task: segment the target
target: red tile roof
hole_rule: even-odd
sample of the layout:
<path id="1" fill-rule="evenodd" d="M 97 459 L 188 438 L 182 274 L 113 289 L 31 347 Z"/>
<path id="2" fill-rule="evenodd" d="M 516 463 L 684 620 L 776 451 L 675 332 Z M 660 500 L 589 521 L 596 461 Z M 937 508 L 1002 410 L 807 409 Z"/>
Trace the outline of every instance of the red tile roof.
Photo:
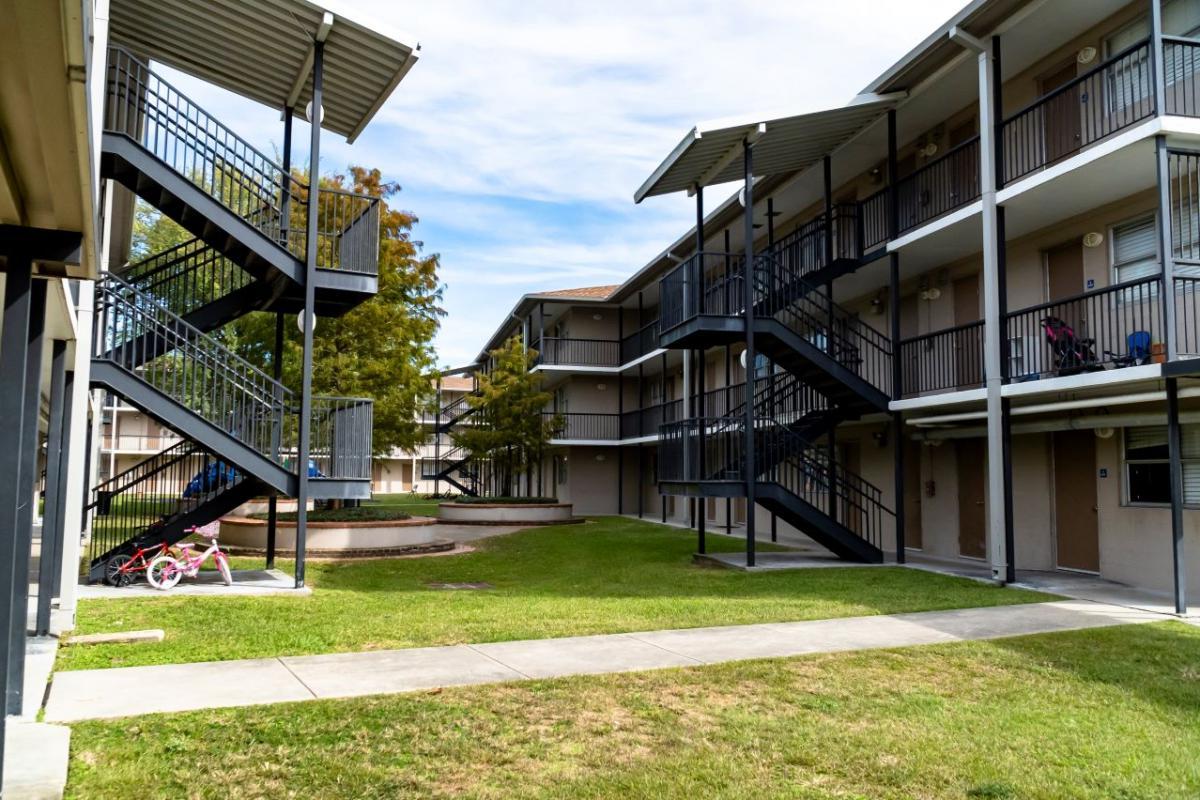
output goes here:
<path id="1" fill-rule="evenodd" d="M 586 299 L 605 299 L 611 295 L 619 286 L 617 283 L 612 285 L 607 285 L 566 289 L 538 292 L 537 294 L 541 296 L 547 296 Z"/>

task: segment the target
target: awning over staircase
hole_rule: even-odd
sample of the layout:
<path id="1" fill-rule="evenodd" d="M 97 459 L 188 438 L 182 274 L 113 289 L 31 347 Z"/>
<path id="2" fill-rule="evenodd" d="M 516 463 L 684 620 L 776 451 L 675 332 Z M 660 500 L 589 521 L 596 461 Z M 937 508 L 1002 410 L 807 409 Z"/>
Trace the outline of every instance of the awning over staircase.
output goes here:
<path id="1" fill-rule="evenodd" d="M 860 95 L 845 106 L 805 113 L 760 115 L 741 119 L 727 119 L 698 124 L 687 134 L 636 192 L 634 198 L 637 203 L 648 197 L 742 179 L 742 143 L 748 138 L 754 142 L 754 169 L 756 177 L 806 169 L 859 133 L 905 97 L 903 92 L 884 95 Z"/>
<path id="2" fill-rule="evenodd" d="M 417 47 L 378 31 L 377 20 L 365 27 L 345 15 L 340 4 L 335 12 L 308 0 L 214 0 L 200 4 L 192 0 L 112 0 L 110 10 L 111 43 L 123 45 L 138 55 L 162 63 L 269 106 L 303 110 L 311 97 L 312 42 L 329 22 L 324 55 L 324 129 L 344 136 L 352 143 L 418 59 Z"/>

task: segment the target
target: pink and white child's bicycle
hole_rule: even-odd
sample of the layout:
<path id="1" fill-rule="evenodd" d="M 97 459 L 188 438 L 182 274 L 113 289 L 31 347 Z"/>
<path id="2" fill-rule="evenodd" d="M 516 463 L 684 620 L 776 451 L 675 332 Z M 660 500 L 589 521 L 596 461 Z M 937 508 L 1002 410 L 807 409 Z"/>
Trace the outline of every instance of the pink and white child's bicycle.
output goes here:
<path id="1" fill-rule="evenodd" d="M 209 540 L 210 544 L 201 554 L 193 552 L 194 545 L 190 543 L 178 544 L 179 556 L 163 555 L 151 561 L 146 570 L 147 582 L 155 588 L 166 591 L 176 586 L 183 577 L 195 577 L 206 560 L 211 556 L 226 586 L 232 585 L 232 577 L 226 554 L 220 551 L 217 539 L 219 531 L 219 522 L 213 522 L 207 525 L 193 528 L 190 532 L 197 534 Z"/>

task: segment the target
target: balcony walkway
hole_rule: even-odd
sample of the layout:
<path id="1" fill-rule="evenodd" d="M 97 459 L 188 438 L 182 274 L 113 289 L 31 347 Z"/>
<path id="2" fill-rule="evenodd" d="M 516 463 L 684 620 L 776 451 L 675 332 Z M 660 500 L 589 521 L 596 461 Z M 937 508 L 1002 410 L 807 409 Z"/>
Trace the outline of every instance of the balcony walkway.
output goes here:
<path id="1" fill-rule="evenodd" d="M 44 719 L 53 722 L 131 716 L 153 713 L 421 691 L 443 687 L 704 665 L 742 660 L 976 640 L 1160 621 L 1163 615 L 1086 601 L 1063 601 L 1032 604 L 786 623 L 759 624 L 325 655 L 60 672 L 54 676 Z M 144 692 L 146 686 L 189 686 L 189 692 Z"/>

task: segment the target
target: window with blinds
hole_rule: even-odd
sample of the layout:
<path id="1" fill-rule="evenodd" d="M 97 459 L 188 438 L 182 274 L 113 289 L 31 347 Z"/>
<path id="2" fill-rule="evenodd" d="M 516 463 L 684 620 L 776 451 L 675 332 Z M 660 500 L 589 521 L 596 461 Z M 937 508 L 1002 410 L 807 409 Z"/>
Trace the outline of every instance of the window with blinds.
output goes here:
<path id="1" fill-rule="evenodd" d="M 1161 272 L 1157 250 L 1157 234 L 1154 214 L 1114 226 L 1112 230 L 1112 254 L 1115 282 L 1119 283 L 1153 277 Z"/>
<path id="2" fill-rule="evenodd" d="M 1170 504 L 1169 455 L 1166 425 L 1125 429 L 1125 454 L 1126 490 L 1128 502 L 1142 504 Z M 1183 496 L 1185 505 L 1200 505 L 1200 424 L 1181 426 L 1181 452 L 1183 468 Z"/>
<path id="3" fill-rule="evenodd" d="M 1119 110 L 1149 97 L 1150 89 L 1150 67 L 1147 54 L 1140 58 L 1127 60 L 1111 72 L 1108 80 L 1110 111 Z M 1163 29 L 1164 35 L 1191 38 L 1200 37 L 1200 0 L 1167 0 L 1162 5 Z M 1145 15 L 1105 38 L 1105 57 L 1109 58 L 1149 38 L 1151 32 L 1149 17 Z M 1167 85 L 1194 78 L 1197 66 L 1191 58 L 1167 58 L 1165 65 Z"/>

